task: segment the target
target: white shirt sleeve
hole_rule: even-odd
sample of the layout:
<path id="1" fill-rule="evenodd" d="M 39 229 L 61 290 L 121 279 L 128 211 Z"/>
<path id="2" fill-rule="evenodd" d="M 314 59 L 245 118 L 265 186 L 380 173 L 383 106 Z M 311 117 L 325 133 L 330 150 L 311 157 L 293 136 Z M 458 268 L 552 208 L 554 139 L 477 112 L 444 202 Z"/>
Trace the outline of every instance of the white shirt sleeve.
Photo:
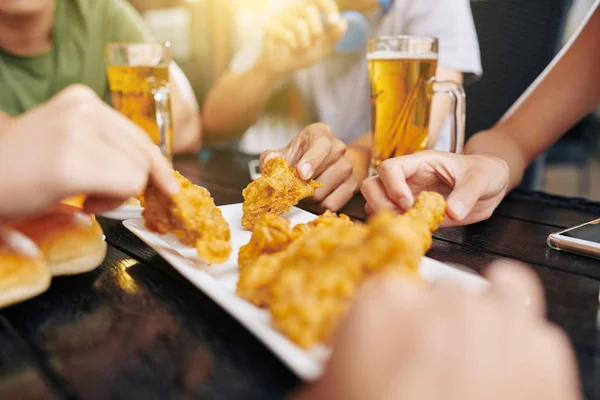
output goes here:
<path id="1" fill-rule="evenodd" d="M 461 71 L 465 74 L 465 84 L 470 83 L 482 75 L 482 70 L 478 40 L 471 10 L 469 0 L 397 0 L 391 12 L 393 20 L 404 22 L 397 25 L 405 32 L 392 32 L 392 34 L 405 34 L 417 36 L 426 36 L 438 38 L 440 42 L 439 55 L 439 64 L 443 66 Z"/>

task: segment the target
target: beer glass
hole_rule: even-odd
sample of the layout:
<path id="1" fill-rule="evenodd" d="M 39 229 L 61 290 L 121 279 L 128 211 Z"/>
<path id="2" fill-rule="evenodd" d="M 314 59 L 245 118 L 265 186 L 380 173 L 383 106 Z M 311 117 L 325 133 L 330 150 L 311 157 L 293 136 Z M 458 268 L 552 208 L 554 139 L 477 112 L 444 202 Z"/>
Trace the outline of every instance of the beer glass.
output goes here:
<path id="1" fill-rule="evenodd" d="M 371 87 L 373 142 L 371 168 L 371 174 L 375 173 L 377 166 L 383 161 L 390 158 L 414 153 L 426 149 L 429 139 L 429 129 L 432 98 L 435 93 L 443 93 L 449 96 L 452 102 L 451 123 L 452 136 L 451 151 L 459 154 L 463 148 L 465 123 L 465 95 L 463 87 L 456 82 L 435 80 L 438 61 L 438 40 L 434 38 L 425 38 L 404 36 L 375 37 L 369 41 L 367 58 Z"/>
<path id="2" fill-rule="evenodd" d="M 149 136 L 160 148 L 164 156 L 170 161 L 172 160 L 173 139 L 169 76 L 169 66 L 172 60 L 170 44 L 136 43 L 111 43 L 106 46 L 106 60 L 108 80 L 113 107 L 146 131 Z"/>

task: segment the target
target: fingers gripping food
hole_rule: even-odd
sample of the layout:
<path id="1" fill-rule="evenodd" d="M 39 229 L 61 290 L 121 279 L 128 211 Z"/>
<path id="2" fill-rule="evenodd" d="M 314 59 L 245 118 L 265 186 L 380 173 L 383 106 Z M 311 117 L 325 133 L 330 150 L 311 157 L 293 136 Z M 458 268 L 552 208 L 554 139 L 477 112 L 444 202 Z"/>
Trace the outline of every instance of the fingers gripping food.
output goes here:
<path id="1" fill-rule="evenodd" d="M 266 214 L 280 215 L 289 210 L 290 207 L 297 204 L 300 200 L 314 195 L 316 189 L 323 185 L 315 181 L 306 182 L 299 178 L 295 169 L 290 167 L 287 161 L 282 158 L 274 158 L 268 162 L 262 172 L 261 177 L 249 184 L 243 192 L 244 199 L 242 223 L 243 227 L 249 230 L 253 230 L 256 223 L 261 215 Z"/>
<path id="2" fill-rule="evenodd" d="M 185 244 L 196 248 L 200 258 L 210 263 L 223 263 L 228 259 L 231 253 L 230 232 L 229 225 L 223 217 L 221 212 L 216 206 L 208 190 L 193 184 L 176 171 L 175 176 L 179 183 L 181 188 L 180 192 L 171 198 L 164 195 L 150 183 L 143 197 L 144 210 L 142 214 L 149 229 L 160 234 L 173 233 Z"/>

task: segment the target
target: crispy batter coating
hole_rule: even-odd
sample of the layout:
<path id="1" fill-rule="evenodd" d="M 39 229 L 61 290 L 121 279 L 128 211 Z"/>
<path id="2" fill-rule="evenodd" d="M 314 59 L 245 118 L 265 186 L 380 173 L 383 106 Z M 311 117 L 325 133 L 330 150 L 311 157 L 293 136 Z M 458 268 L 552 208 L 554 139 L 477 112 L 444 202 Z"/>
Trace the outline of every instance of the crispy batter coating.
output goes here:
<path id="1" fill-rule="evenodd" d="M 306 233 L 310 231 L 314 228 L 326 226 L 350 226 L 354 224 L 347 215 L 343 214 L 339 215 L 328 210 L 317 218 L 309 222 L 304 224 L 300 224 L 296 225 L 293 229 L 298 235 Z"/>
<path id="2" fill-rule="evenodd" d="M 417 279 L 419 265 L 422 257 L 431 246 L 431 228 L 435 229 L 445 214 L 445 201 L 440 194 L 423 193 L 417 199 L 414 211 L 398 216 L 390 211 L 380 212 L 366 224 L 321 226 L 300 237 L 285 250 L 275 254 L 261 256 L 249 269 L 254 276 L 262 279 L 263 286 L 258 286 L 253 296 L 268 303 L 275 327 L 301 347 L 308 348 L 317 343 L 330 343 L 336 328 L 348 309 L 359 287 L 369 278 L 382 273 L 408 273 Z"/>
<path id="3" fill-rule="evenodd" d="M 210 263 L 223 263 L 229 258 L 231 252 L 230 233 L 229 225 L 224 219 L 220 210 L 216 207 L 213 199 L 207 190 L 193 184 L 175 170 L 175 176 L 181 187 L 180 192 L 172 198 L 165 197 L 157 188 L 150 184 L 143 196 L 143 202 L 144 210 L 142 214 L 149 229 L 160 234 L 173 233 L 185 244 L 196 247 L 199 257 Z"/>
<path id="4" fill-rule="evenodd" d="M 433 192 L 421 192 L 412 208 L 407 211 L 406 215 L 423 219 L 427 219 L 429 222 L 430 231 L 436 231 L 445 218 L 446 202 L 444 198 L 439 193 Z"/>
<path id="5" fill-rule="evenodd" d="M 249 184 L 243 192 L 244 201 L 242 223 L 243 227 L 249 230 L 253 230 L 256 223 L 261 215 L 267 213 L 275 215 L 280 215 L 289 210 L 290 207 L 297 204 L 300 200 L 314 195 L 316 189 L 322 187 L 322 184 L 315 181 L 306 182 L 299 178 L 295 169 L 290 167 L 287 161 L 282 158 L 274 158 L 268 162 L 262 172 L 261 177 Z"/>
<path id="6" fill-rule="evenodd" d="M 290 221 L 284 218 L 271 214 L 264 214 L 259 217 L 252 233 L 251 239 L 249 243 L 241 247 L 238 256 L 238 265 L 241 270 L 253 264 L 261 254 L 272 254 L 283 250 L 289 246 L 298 236 L 290 227 Z"/>
<path id="7" fill-rule="evenodd" d="M 336 226 L 349 226 L 353 224 L 349 217 L 345 215 L 337 215 L 329 210 L 316 219 L 305 224 L 298 224 L 292 229 L 288 220 L 271 214 L 265 214 L 258 220 L 249 243 L 241 248 L 238 258 L 238 264 L 240 268 L 240 277 L 238 281 L 237 294 L 258 306 L 267 307 L 270 297 L 270 293 L 267 288 L 281 267 L 281 263 L 273 263 L 267 259 L 255 266 L 257 260 L 263 255 L 273 254 L 283 251 L 299 238 L 317 228 Z"/>

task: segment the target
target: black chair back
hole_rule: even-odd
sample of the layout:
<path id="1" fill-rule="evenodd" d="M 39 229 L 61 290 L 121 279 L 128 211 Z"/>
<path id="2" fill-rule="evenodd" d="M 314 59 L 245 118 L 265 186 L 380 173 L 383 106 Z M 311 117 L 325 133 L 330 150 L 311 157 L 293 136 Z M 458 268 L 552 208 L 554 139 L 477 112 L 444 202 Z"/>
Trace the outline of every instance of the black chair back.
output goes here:
<path id="1" fill-rule="evenodd" d="M 466 132 L 467 138 L 479 131 L 493 126 L 554 58 L 560 48 L 564 33 L 568 12 L 572 4 L 572 0 L 472 0 L 471 5 L 479 40 L 484 74 L 481 80 L 467 87 L 467 119 Z M 525 177 L 522 187 L 528 189 L 536 189 L 541 179 L 542 160 L 529 169 Z"/>

